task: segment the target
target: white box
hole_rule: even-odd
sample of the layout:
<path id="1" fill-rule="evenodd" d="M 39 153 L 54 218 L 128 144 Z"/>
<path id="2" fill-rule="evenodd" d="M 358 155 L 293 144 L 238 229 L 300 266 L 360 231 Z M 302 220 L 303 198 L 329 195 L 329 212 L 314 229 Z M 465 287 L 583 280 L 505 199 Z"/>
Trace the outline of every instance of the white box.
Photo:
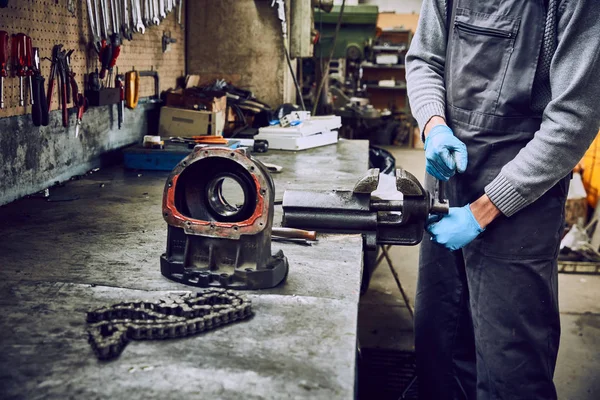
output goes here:
<path id="1" fill-rule="evenodd" d="M 269 144 L 269 149 L 280 150 L 290 150 L 292 151 L 303 150 L 337 143 L 338 139 L 338 131 L 327 131 L 322 133 L 304 136 L 284 135 L 267 135 L 259 134 L 254 137 L 255 140 L 267 140 Z"/>

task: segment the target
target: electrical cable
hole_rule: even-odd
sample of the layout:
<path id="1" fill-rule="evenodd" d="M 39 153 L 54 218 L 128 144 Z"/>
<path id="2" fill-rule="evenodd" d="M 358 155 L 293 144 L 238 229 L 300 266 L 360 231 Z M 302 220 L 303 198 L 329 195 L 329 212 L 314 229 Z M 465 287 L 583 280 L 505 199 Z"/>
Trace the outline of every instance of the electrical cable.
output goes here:
<path id="1" fill-rule="evenodd" d="M 287 38 L 288 37 L 284 36 L 284 51 L 289 69 L 296 89 L 297 95 L 301 103 L 302 110 L 306 112 L 306 109 L 301 90 L 298 83 L 295 73 L 292 66 L 290 57 L 287 44 Z M 302 67 L 301 64 L 300 67 Z"/>
<path id="2" fill-rule="evenodd" d="M 320 101 L 320 96 L 324 86 L 326 79 L 328 79 L 330 64 L 332 58 L 334 53 L 339 32 L 344 11 L 346 0 L 343 0 L 341 6 L 335 31 L 332 45 L 327 64 L 324 72 L 322 68 L 323 73 L 322 78 L 320 83 L 315 97 L 315 101 L 313 106 L 312 115 L 316 115 L 316 111 Z"/>

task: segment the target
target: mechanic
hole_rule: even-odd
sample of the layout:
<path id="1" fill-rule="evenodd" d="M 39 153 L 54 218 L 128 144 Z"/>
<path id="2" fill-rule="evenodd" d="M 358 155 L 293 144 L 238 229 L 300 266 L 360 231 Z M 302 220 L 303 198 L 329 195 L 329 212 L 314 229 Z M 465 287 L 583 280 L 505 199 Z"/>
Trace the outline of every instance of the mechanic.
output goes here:
<path id="1" fill-rule="evenodd" d="M 423 0 L 419 23 L 406 58 L 408 93 L 413 113 L 424 135 L 428 186 L 432 177 L 447 181 L 447 193 L 451 207 L 448 215 L 427 227 L 430 237 L 422 241 L 415 311 L 415 341 L 420 399 L 557 399 L 553 378 L 560 336 L 557 279 L 557 254 L 564 223 L 564 207 L 572 170 L 596 136 L 600 123 L 600 1 L 590 0 Z"/>

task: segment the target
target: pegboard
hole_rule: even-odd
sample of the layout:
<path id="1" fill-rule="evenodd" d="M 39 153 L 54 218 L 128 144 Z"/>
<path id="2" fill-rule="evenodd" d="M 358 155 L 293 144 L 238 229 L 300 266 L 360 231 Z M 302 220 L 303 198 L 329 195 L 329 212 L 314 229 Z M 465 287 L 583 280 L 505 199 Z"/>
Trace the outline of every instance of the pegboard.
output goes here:
<path id="1" fill-rule="evenodd" d="M 53 46 L 62 42 L 65 49 L 74 49 L 71 59 L 71 67 L 75 75 L 80 92 L 84 92 L 84 75 L 101 68 L 97 54 L 91 46 L 91 34 L 86 1 L 74 0 L 75 13 L 69 12 L 67 6 L 68 0 L 53 0 L 47 1 L 27 0 L 11 1 L 7 8 L 0 9 L 0 29 L 12 34 L 23 33 L 32 38 L 32 46 L 40 49 L 41 66 L 40 70 L 45 79 L 45 91 L 47 91 L 51 62 L 44 57 L 50 58 Z M 185 36 L 183 28 L 177 21 L 177 12 L 173 11 L 158 25 L 147 26 L 144 34 L 134 33 L 132 41 L 123 40 L 116 65 L 120 74 L 130 70 L 156 70 L 159 74 L 161 92 L 170 88 L 175 88 L 177 79 L 185 74 Z M 4 96 L 5 108 L 0 110 L 0 118 L 31 113 L 27 78 L 24 78 L 24 89 L 25 107 L 19 106 L 19 77 L 15 76 L 11 58 L 8 68 L 9 77 L 4 79 Z M 140 81 L 140 98 L 154 95 L 154 82 L 152 78 L 143 77 Z M 170 45 L 166 53 L 162 52 L 162 32 L 170 32 L 171 37 L 177 41 Z M 51 111 L 59 108 L 57 88 L 54 89 Z M 182 10 L 182 24 L 185 20 L 185 10 Z M 9 39 L 9 53 L 11 44 Z"/>

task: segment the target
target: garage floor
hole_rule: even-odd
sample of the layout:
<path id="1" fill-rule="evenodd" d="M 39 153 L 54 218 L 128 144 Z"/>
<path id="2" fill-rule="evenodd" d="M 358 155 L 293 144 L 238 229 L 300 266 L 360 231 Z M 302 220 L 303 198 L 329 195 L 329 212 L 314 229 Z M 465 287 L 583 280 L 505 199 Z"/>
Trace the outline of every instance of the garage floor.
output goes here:
<path id="1" fill-rule="evenodd" d="M 591 400 L 600 398 L 600 328 L 600 276 L 590 275 L 575 275 L 559 274 L 559 299 L 561 311 L 562 335 L 558 363 L 555 376 L 559 400 Z M 383 262 L 375 272 L 368 293 L 362 297 L 359 313 L 359 332 L 360 344 L 364 351 L 374 348 L 393 350 L 413 350 L 412 320 L 406 308 L 389 267 Z M 394 267 L 413 305 L 414 303 L 417 275 L 418 247 L 397 247 L 392 248 L 390 253 Z M 388 147 L 396 158 L 397 165 L 407 169 L 418 177 L 422 177 L 424 173 L 424 159 L 422 150 L 408 150 Z"/>

